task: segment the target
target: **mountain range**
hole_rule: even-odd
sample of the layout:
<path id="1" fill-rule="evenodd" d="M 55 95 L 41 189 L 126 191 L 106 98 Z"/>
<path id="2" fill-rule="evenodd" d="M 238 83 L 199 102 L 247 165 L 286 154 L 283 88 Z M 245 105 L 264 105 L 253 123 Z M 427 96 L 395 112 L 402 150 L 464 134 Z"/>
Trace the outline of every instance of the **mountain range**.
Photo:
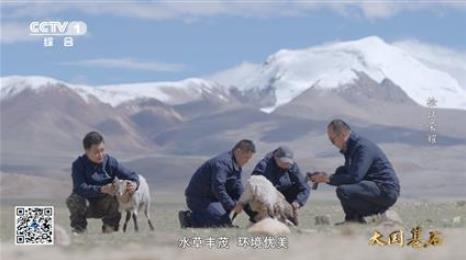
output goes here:
<path id="1" fill-rule="evenodd" d="M 202 78 L 191 78 L 174 82 L 150 82 L 97 86 L 74 84 L 45 76 L 6 76 L 1 78 L 1 172 L 31 174 L 68 181 L 70 162 L 82 152 L 81 139 L 89 130 L 99 130 L 104 134 L 109 150 L 148 177 L 149 182 L 166 187 L 182 185 L 198 164 L 207 157 L 228 149 L 240 138 L 249 138 L 256 141 L 258 148 L 257 162 L 261 155 L 282 144 L 287 144 L 294 149 L 299 161 L 307 168 L 332 168 L 342 160 L 325 135 L 326 124 L 333 118 L 342 118 L 348 121 L 354 130 L 368 137 L 384 147 L 400 171 L 424 172 L 442 169 L 449 176 L 455 176 L 464 164 L 455 151 L 466 148 L 466 90 L 454 76 L 438 68 L 433 68 L 407 51 L 374 36 L 354 41 L 329 43 L 298 50 L 281 50 L 269 56 L 263 64 L 245 64 Z M 438 143 L 434 145 L 427 143 L 429 108 L 425 106 L 428 98 L 434 98 Z M 445 156 L 432 162 L 438 153 Z M 454 183 L 466 183 L 466 177 Z"/>

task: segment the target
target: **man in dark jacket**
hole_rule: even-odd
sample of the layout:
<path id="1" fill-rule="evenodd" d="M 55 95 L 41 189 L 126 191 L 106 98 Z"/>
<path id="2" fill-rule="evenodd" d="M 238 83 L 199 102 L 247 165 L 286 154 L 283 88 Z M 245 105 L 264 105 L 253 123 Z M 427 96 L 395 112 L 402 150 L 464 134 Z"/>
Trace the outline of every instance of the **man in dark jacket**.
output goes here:
<path id="1" fill-rule="evenodd" d="M 185 191 L 187 205 L 190 211 L 180 211 L 178 216 L 181 228 L 192 227 L 231 227 L 232 225 L 229 214 L 235 207 L 243 189 L 241 178 L 242 167 L 247 163 L 255 152 L 255 147 L 252 141 L 248 140 L 241 140 L 236 144 L 232 150 L 217 156 L 207 161 L 199 167 L 192 177 Z"/>
<path id="2" fill-rule="evenodd" d="M 398 178 L 391 164 L 381 149 L 375 144 L 367 139 L 362 137 L 351 131 L 350 127 L 342 120 L 336 119 L 329 123 L 327 130 L 328 137 L 333 144 L 340 149 L 345 158 L 345 164 L 337 168 L 335 174 L 329 176 L 323 172 L 312 176 L 311 181 L 319 183 L 327 183 L 331 185 L 337 186 L 336 192 L 345 213 L 345 223 L 352 222 L 365 223 L 363 217 L 375 214 L 382 214 L 396 202 L 400 192 L 400 187 Z"/>
<path id="3" fill-rule="evenodd" d="M 128 192 L 133 193 L 139 186 L 139 181 L 136 173 L 125 168 L 114 158 L 104 153 L 105 152 L 104 139 L 98 132 L 90 132 L 83 138 L 83 145 L 85 153 L 74 161 L 72 165 L 72 172 L 73 190 L 71 195 L 65 200 L 70 213 L 71 226 L 74 233 L 81 233 L 86 231 L 87 225 L 87 218 L 101 218 L 103 223 L 102 232 L 106 233 L 118 230 L 121 215 L 118 209 L 118 203 L 113 193 L 114 191 L 112 183 L 115 176 L 121 179 L 129 180 L 127 188 Z"/>
<path id="4" fill-rule="evenodd" d="M 279 191 L 283 194 L 286 199 L 293 207 L 296 210 L 305 205 L 310 193 L 310 189 L 306 178 L 302 175 L 296 162 L 294 162 L 293 153 L 289 147 L 285 146 L 281 146 L 269 153 L 258 163 L 253 171 L 252 175 L 262 175 L 268 179 L 275 187 Z M 250 210 L 247 206 L 244 211 L 250 216 L 250 220 L 253 222 L 255 213 L 250 211 Z"/>

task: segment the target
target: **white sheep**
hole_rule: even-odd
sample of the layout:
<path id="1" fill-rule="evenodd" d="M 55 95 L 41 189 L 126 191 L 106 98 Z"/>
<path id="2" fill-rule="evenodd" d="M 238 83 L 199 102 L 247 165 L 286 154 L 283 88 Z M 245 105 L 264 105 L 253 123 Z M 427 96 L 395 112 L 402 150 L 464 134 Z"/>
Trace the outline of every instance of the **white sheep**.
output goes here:
<path id="1" fill-rule="evenodd" d="M 289 230 L 288 226 L 277 220 L 269 217 L 266 217 L 260 221 L 250 226 L 247 231 L 250 233 L 257 235 L 273 236 L 287 234 L 291 233 L 290 228 Z"/>
<path id="2" fill-rule="evenodd" d="M 119 212 L 126 212 L 126 216 L 125 221 L 123 227 L 123 232 L 126 232 L 127 224 L 132 215 L 135 231 L 139 231 L 137 220 L 137 216 L 141 209 L 144 209 L 144 213 L 147 219 L 149 227 L 153 232 L 154 228 L 150 219 L 149 213 L 150 201 L 150 194 L 149 187 L 144 177 L 138 174 L 139 182 L 139 186 L 137 190 L 132 194 L 131 194 L 126 191 L 128 180 L 121 180 L 115 177 L 113 184 L 115 194 L 119 204 Z"/>
<path id="3" fill-rule="evenodd" d="M 248 205 L 252 211 L 257 212 L 254 218 L 255 221 L 258 222 L 268 217 L 275 218 L 284 223 L 289 224 L 298 225 L 297 213 L 293 208 L 290 203 L 288 203 L 282 193 L 278 191 L 268 179 L 261 175 L 253 175 L 248 180 L 244 191 L 240 197 L 239 203 L 243 205 Z"/>

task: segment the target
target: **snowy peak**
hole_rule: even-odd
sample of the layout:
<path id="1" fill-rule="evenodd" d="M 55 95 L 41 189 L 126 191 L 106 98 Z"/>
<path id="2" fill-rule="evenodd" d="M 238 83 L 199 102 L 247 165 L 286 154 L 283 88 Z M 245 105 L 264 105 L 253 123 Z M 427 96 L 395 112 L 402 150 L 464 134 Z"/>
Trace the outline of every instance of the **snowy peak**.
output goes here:
<path id="1" fill-rule="evenodd" d="M 13 97 L 25 90 L 32 90 L 37 92 L 53 88 L 67 88 L 72 90 L 87 102 L 89 97 L 92 96 L 97 98 L 102 95 L 101 91 L 89 86 L 83 85 L 77 85 L 68 83 L 63 81 L 48 77 L 38 76 L 21 76 L 16 75 L 12 76 L 2 77 L 0 81 L 1 83 L 0 87 L 1 99 L 5 99 Z"/>
<path id="2" fill-rule="evenodd" d="M 37 76 L 10 76 L 1 78 L 1 100 L 6 99 L 14 96 L 27 89 L 35 91 L 39 91 L 55 87 L 58 88 L 68 88 L 72 90 L 87 102 L 89 97 L 93 97 L 102 102 L 115 107 L 124 103 L 140 99 L 156 99 L 170 105 L 177 105 L 192 102 L 204 98 L 214 99 L 218 102 L 229 102 L 228 95 L 224 88 L 218 84 L 203 79 L 195 78 L 190 78 L 185 80 L 172 82 L 154 82 L 114 85 L 101 86 L 93 87 L 94 86 L 72 84 L 52 78 Z"/>
<path id="3" fill-rule="evenodd" d="M 171 105 L 176 105 L 195 101 L 204 97 L 212 96 L 218 99 L 218 100 L 227 102 L 228 100 L 227 94 L 221 85 L 199 78 L 189 78 L 181 81 L 169 82 L 153 82 L 128 84 L 112 85 L 100 86 L 96 88 L 111 93 L 119 93 L 120 95 L 130 97 L 130 99 L 143 98 L 154 98 Z"/>
<path id="4" fill-rule="evenodd" d="M 424 105 L 429 97 L 435 97 L 438 101 L 438 107 L 447 108 L 466 109 L 466 92 L 460 86 L 458 80 L 443 71 L 429 67 L 403 50 L 387 43 L 378 37 L 372 36 L 355 41 L 331 43 L 299 50 L 281 50 L 270 56 L 262 66 L 243 80 L 243 84 L 236 87 L 243 91 L 250 91 L 254 89 L 273 89 L 276 100 L 272 105 L 262 109 L 266 111 L 272 111 L 280 105 L 286 104 L 312 86 L 317 86 L 323 89 L 333 89 L 353 82 L 359 77 L 355 71 L 363 72 L 380 84 L 384 79 L 389 79 L 401 88 L 412 99 L 420 105 Z"/>
<path id="5" fill-rule="evenodd" d="M 401 88 L 388 79 L 385 79 L 380 82 L 375 81 L 363 72 L 353 71 L 357 74 L 358 78 L 353 82 L 334 89 L 334 92 L 346 100 L 354 104 L 367 103 L 367 101 L 384 102 L 399 104 L 406 104 L 411 105 L 416 104 Z"/>
<path id="6" fill-rule="evenodd" d="M 66 83 L 52 78 L 40 76 L 30 76 L 26 77 L 18 76 L 9 76 L 7 77 L 2 77 L 1 80 L 0 90 L 1 95 L 1 99 L 7 98 L 15 95 L 21 92 L 26 89 L 38 90 L 42 88 L 46 88 L 56 86 L 54 87 L 66 85 Z"/>

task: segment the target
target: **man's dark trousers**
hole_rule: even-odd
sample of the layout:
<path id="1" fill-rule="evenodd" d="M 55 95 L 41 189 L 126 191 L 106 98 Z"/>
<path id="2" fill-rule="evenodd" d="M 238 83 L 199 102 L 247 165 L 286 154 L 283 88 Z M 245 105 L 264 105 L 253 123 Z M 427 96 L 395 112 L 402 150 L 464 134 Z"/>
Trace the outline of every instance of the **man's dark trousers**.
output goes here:
<path id="1" fill-rule="evenodd" d="M 207 198 L 187 198 L 187 204 L 189 208 L 192 212 L 189 221 L 191 227 L 230 227 L 232 224 L 231 220 L 229 216 L 229 212 L 226 211 L 223 206 L 219 201 L 215 201 Z"/>
<path id="2" fill-rule="evenodd" d="M 345 184 L 337 186 L 336 192 L 345 213 L 345 220 L 351 220 L 375 214 L 383 213 L 396 202 L 398 195 L 397 191 L 387 186 L 370 181 L 364 180 L 355 184 Z"/>

